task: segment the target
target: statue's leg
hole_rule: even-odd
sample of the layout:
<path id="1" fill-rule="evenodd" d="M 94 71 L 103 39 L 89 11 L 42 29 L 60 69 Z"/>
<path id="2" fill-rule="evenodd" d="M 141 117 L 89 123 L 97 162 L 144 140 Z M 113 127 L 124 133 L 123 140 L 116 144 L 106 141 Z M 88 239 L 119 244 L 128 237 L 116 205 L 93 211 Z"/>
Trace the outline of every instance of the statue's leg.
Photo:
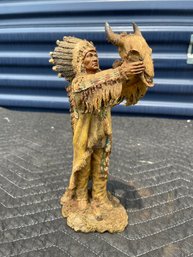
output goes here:
<path id="1" fill-rule="evenodd" d="M 90 173 L 91 157 L 89 157 L 86 162 L 86 164 L 81 170 L 77 172 L 76 189 L 76 199 L 78 203 L 78 207 L 81 209 L 85 209 L 87 207 L 88 201 L 88 183 L 90 175 Z"/>
<path id="2" fill-rule="evenodd" d="M 109 158 L 106 153 L 104 149 L 105 148 L 97 148 L 99 149 L 95 149 L 92 155 L 91 162 L 92 182 L 92 199 L 94 203 L 99 204 L 99 205 L 104 204 L 109 207 L 112 207 L 112 205 L 110 201 L 109 200 L 107 192 L 107 186 L 108 172 L 108 168 L 106 164 L 107 158 Z"/>
<path id="3" fill-rule="evenodd" d="M 90 165 L 91 159 L 92 158 L 88 157 L 86 164 L 82 169 L 76 172 L 71 174 L 69 182 L 69 186 L 67 187 L 65 192 L 61 198 L 60 201 L 61 204 L 65 204 L 72 200 L 76 200 L 87 199 L 88 192 L 87 187 L 90 174 Z"/>

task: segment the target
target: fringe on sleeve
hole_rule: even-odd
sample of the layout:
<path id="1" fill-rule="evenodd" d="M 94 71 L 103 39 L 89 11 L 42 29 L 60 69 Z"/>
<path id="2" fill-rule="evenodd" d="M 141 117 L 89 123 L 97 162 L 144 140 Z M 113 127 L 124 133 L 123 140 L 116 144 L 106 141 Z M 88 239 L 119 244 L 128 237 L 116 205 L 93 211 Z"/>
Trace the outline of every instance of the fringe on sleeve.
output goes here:
<path id="1" fill-rule="evenodd" d="M 118 69 L 112 69 L 108 70 L 102 71 L 93 75 L 89 77 L 89 75 L 87 76 L 82 80 L 81 81 L 80 85 L 76 86 L 78 89 L 73 92 L 76 105 L 77 108 L 83 112 L 92 112 L 97 110 L 99 111 L 101 107 L 113 106 L 118 101 L 116 100 L 120 98 L 122 90 L 122 81 L 120 77 L 120 73 Z"/>
<path id="2" fill-rule="evenodd" d="M 142 81 L 138 81 L 137 83 L 132 85 L 128 85 L 125 83 L 123 83 L 123 86 L 121 95 L 126 101 L 125 105 L 127 106 L 131 105 L 135 105 L 146 93 L 147 92 L 147 88 Z"/>

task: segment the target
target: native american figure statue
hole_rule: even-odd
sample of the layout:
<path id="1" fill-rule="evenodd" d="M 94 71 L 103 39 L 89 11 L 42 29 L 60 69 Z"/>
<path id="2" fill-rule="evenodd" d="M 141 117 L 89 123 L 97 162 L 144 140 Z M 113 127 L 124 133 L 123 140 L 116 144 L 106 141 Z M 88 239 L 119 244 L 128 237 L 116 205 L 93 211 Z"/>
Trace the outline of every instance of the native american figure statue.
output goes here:
<path id="1" fill-rule="evenodd" d="M 92 42 L 73 37 L 65 36 L 62 41 L 57 40 L 57 47 L 50 53 L 51 57 L 50 62 L 54 65 L 53 70 L 57 72 L 59 77 L 63 77 L 70 82 L 67 90 L 70 102 L 71 112 L 71 118 L 73 133 L 73 158 L 72 173 L 70 178 L 69 185 L 61 199 L 62 209 L 63 216 L 67 218 L 67 224 L 75 230 L 86 232 L 96 231 L 100 232 L 109 231 L 110 233 L 123 231 L 128 223 L 128 216 L 124 208 L 116 197 L 107 192 L 107 183 L 109 168 L 109 157 L 111 152 L 112 138 L 111 115 L 111 108 L 123 101 L 128 105 L 136 104 L 140 98 L 144 96 L 148 88 L 153 86 L 154 69 L 151 55 L 152 51 L 145 40 L 136 24 L 133 24 L 134 34 L 123 33 L 119 34 L 114 33 L 107 22 L 105 28 L 108 40 L 118 48 L 121 60 L 114 63 L 113 68 L 102 71 L 100 69 L 96 50 Z M 88 182 L 91 181 L 91 189 L 88 189 Z"/>

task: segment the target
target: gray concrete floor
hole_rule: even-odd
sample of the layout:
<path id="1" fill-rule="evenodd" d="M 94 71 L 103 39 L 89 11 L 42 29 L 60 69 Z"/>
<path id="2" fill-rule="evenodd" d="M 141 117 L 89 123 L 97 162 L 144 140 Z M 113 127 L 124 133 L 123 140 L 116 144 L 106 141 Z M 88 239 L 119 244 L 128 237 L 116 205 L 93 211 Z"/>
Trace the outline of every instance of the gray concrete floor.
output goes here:
<path id="1" fill-rule="evenodd" d="M 67 185 L 71 170 L 72 154 L 72 138 L 70 120 L 70 115 L 66 113 L 32 112 L 13 111 L 1 108 L 0 115 L 0 257 L 16 256 L 25 257 L 83 257 L 123 257 L 127 256 L 132 257 L 136 256 L 151 257 L 184 257 L 193 256 L 193 124 L 193 120 L 182 120 L 174 119 L 119 116 L 113 116 L 113 149 L 111 157 L 109 186 L 109 190 L 119 198 L 127 209 L 129 216 L 129 225 L 123 233 L 113 234 L 106 233 L 102 234 L 94 233 L 89 234 L 77 233 L 70 229 L 61 215 L 59 199 Z"/>

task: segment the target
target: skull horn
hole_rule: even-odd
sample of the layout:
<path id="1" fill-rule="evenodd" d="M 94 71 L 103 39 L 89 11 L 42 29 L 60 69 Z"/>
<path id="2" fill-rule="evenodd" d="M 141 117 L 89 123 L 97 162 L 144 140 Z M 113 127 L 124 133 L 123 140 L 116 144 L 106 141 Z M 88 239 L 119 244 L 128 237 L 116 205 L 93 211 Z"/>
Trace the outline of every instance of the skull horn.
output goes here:
<path id="1" fill-rule="evenodd" d="M 140 30 L 135 22 L 132 22 L 134 33 L 135 35 L 142 36 L 141 32 L 140 31 Z"/>
<path id="2" fill-rule="evenodd" d="M 107 37 L 108 41 L 109 41 L 116 46 L 120 46 L 121 45 L 120 36 L 120 35 L 113 32 L 109 24 L 106 22 L 105 25 L 105 30 Z"/>

